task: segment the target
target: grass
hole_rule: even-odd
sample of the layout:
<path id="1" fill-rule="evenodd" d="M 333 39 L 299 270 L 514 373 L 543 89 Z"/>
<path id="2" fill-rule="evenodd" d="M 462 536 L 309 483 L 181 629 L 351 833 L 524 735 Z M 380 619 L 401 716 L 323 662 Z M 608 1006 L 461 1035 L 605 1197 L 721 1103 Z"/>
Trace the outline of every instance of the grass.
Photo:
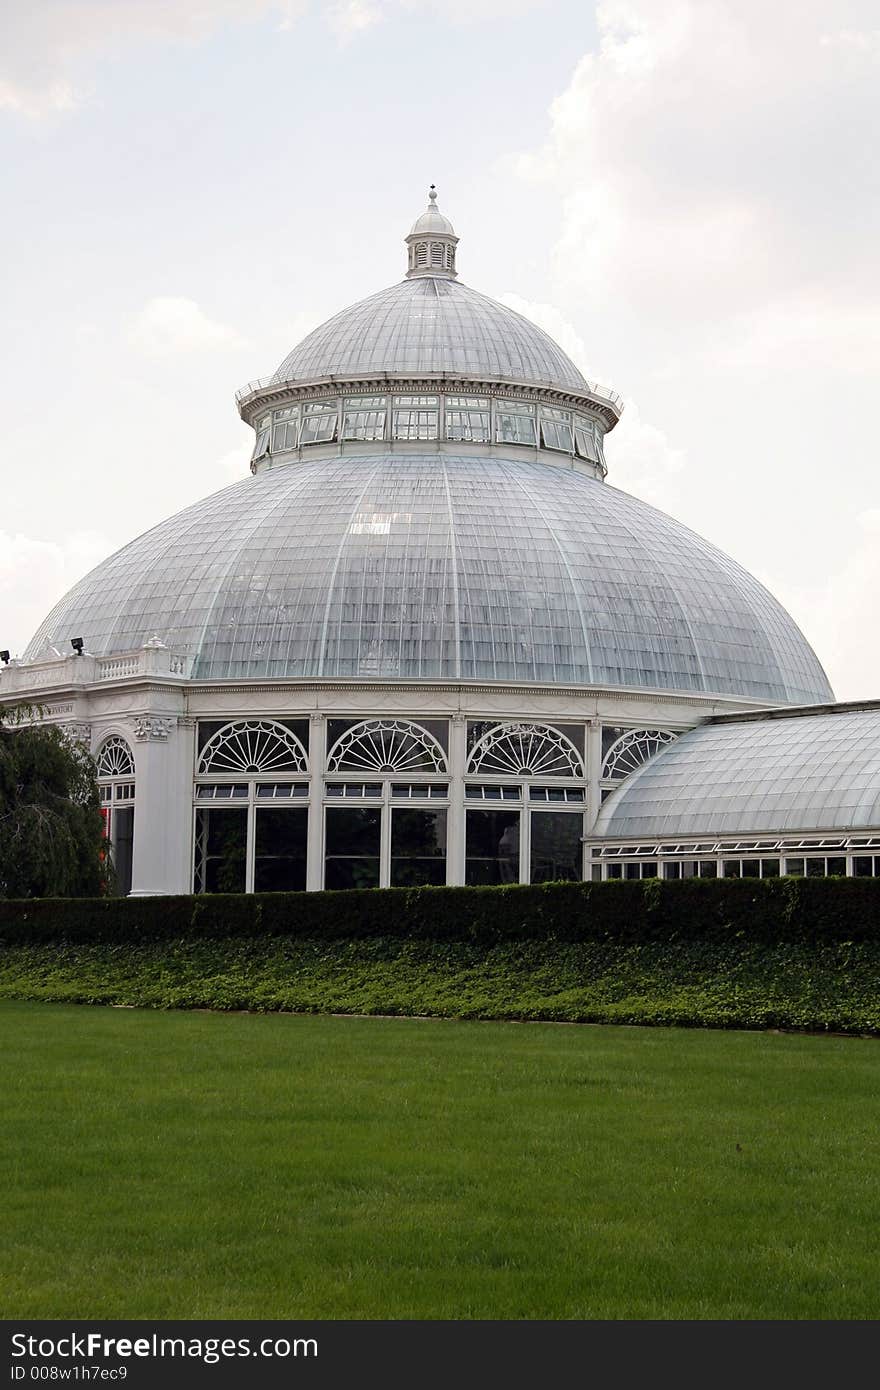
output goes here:
<path id="1" fill-rule="evenodd" d="M 735 1032 L 179 1012 L 4 1003 L 0 1008 L 4 1075 L 0 1161 L 4 1182 L 0 1314 L 3 1318 L 876 1318 L 880 1313 L 876 1263 L 880 1128 L 877 1123 L 877 1044 L 874 1040 Z"/>
<path id="2" fill-rule="evenodd" d="M 104 942 L 9 944 L 0 951 L 0 999 L 126 1004 L 155 1008 L 392 1014 L 469 1018 L 661 1024 L 739 1028 L 785 1027 L 862 1034 L 880 1031 L 880 942 L 836 940 L 817 943 L 765 942 L 729 937 L 646 942 L 533 940 L 488 942 L 405 940 L 391 938 L 315 940 L 285 937 L 184 939 L 121 943 Z"/>

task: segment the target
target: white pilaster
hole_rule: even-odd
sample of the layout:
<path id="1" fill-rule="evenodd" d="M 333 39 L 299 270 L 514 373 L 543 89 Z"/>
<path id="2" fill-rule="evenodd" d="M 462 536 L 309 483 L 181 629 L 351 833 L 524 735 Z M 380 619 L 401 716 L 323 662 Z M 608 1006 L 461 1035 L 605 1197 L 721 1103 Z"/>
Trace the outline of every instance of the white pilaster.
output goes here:
<path id="1" fill-rule="evenodd" d="M 323 887 L 323 799 L 326 756 L 326 721 L 322 714 L 312 713 L 310 717 L 310 734 L 309 761 L 311 772 L 311 787 L 307 839 L 307 872 L 306 891 L 320 891 Z"/>
<path id="2" fill-rule="evenodd" d="M 195 736 L 194 721 L 177 719 L 173 716 L 146 716 L 133 719 L 136 779 L 132 885 L 131 896 L 143 896 L 186 893 L 191 891 L 193 761 Z"/>
<path id="3" fill-rule="evenodd" d="M 451 770 L 450 785 L 450 799 L 447 828 L 447 885 L 463 885 L 465 877 L 465 829 L 464 778 L 467 756 L 467 719 L 463 713 L 453 715 L 450 725 L 449 765 Z"/>
<path id="4" fill-rule="evenodd" d="M 601 721 L 596 717 L 588 722 L 586 730 L 585 760 L 588 783 L 587 792 L 587 802 L 585 810 L 585 833 L 592 829 L 598 815 L 601 804 L 600 781 L 602 765 L 602 736 Z"/>

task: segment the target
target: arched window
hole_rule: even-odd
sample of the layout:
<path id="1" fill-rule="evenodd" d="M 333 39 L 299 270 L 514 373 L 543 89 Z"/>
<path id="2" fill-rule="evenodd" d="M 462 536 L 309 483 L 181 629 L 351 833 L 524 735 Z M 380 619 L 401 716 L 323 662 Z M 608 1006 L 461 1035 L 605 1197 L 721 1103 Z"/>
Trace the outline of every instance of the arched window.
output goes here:
<path id="1" fill-rule="evenodd" d="M 399 720 L 371 720 L 354 725 L 335 743 L 328 760 L 328 772 L 358 772 L 373 775 L 384 773 L 446 772 L 446 759 L 442 748 L 435 738 L 417 724 Z"/>
<path id="2" fill-rule="evenodd" d="M 198 775 L 232 775 L 280 773 L 303 773 L 307 771 L 307 757 L 304 747 L 291 731 L 281 724 L 271 721 L 242 721 L 229 723 L 218 731 L 205 745 L 198 763 Z"/>
<path id="3" fill-rule="evenodd" d="M 105 837 L 110 843 L 118 892 L 126 895 L 131 891 L 135 792 L 135 765 L 132 751 L 126 740 L 120 736 L 112 735 L 100 746 L 95 758 Z"/>
<path id="4" fill-rule="evenodd" d="M 126 778 L 133 778 L 135 771 L 133 754 L 127 742 L 121 736 L 112 736 L 104 742 L 96 756 L 97 775 L 99 779 Z"/>
<path id="5" fill-rule="evenodd" d="M 482 737 L 472 751 L 468 766 L 468 773 L 483 775 L 584 777 L 583 761 L 575 748 L 558 730 L 546 725 L 527 723 L 498 725 Z"/>
<path id="6" fill-rule="evenodd" d="M 621 781 L 653 757 L 664 747 L 675 740 L 678 735 L 666 730 L 646 729 L 629 731 L 617 740 L 608 750 L 602 770 L 602 781 Z"/>
<path id="7" fill-rule="evenodd" d="M 306 886 L 309 781 L 292 779 L 308 772 L 305 746 L 291 729 L 276 720 L 240 720 L 225 724 L 207 740 L 198 759 L 194 791 L 194 844 L 193 885 L 195 893 L 302 891 Z"/>

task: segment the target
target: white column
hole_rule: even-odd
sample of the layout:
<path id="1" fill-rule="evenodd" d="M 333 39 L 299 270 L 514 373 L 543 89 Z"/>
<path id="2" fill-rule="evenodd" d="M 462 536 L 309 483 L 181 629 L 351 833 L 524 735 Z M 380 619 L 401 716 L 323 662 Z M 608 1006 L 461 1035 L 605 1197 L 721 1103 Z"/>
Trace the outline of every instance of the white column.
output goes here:
<path id="1" fill-rule="evenodd" d="M 449 765 L 451 773 L 449 789 L 450 797 L 447 826 L 447 885 L 463 885 L 465 880 L 465 825 L 464 782 L 467 754 L 467 721 L 464 713 L 452 716 L 449 751 Z"/>
<path id="2" fill-rule="evenodd" d="M 307 840 L 307 874 L 306 885 L 307 891 L 317 891 L 323 889 L 323 799 L 326 756 L 326 720 L 322 714 L 312 713 L 310 717 L 310 736 L 309 759 L 311 771 L 311 785 Z"/>
<path id="3" fill-rule="evenodd" d="M 588 783 L 585 821 L 588 833 L 592 828 L 600 811 L 601 801 L 600 782 L 602 763 L 602 747 L 601 722 L 597 717 L 589 721 L 586 729 L 585 760 Z"/>
<path id="4" fill-rule="evenodd" d="M 136 777 L 132 883 L 131 896 L 143 896 L 190 893 L 191 889 L 193 770 L 195 735 L 194 721 L 165 716 L 146 716 L 133 720 Z"/>

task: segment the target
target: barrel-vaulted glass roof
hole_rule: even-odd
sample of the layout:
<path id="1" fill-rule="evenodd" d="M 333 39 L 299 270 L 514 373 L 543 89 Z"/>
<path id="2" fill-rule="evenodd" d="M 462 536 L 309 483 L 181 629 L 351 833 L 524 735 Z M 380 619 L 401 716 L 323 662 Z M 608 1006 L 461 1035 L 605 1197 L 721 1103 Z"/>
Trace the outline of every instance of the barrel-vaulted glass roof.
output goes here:
<path id="1" fill-rule="evenodd" d="M 667 515 L 578 471 L 504 457 L 500 448 L 493 457 L 398 453 L 335 458 L 279 466 L 243 480 L 184 510 L 123 548 L 76 585 L 49 615 L 31 642 L 25 659 L 36 659 L 49 644 L 65 650 L 71 634 L 84 637 L 86 650 L 99 655 L 137 648 L 154 636 L 191 657 L 194 678 L 321 677 L 489 680 L 622 686 L 741 696 L 761 701 L 812 702 L 833 698 L 824 673 L 800 630 L 767 590 L 730 559 Z"/>
<path id="2" fill-rule="evenodd" d="M 269 384 L 341 377 L 373 377 L 384 373 L 418 377 L 427 373 L 542 385 L 580 395 L 592 389 L 575 365 L 544 331 L 513 310 L 455 280 L 431 275 L 402 281 L 341 311 L 304 338 L 283 361 Z"/>
<path id="3" fill-rule="evenodd" d="M 603 838 L 659 840 L 680 837 L 880 828 L 880 705 L 868 707 L 705 724 L 679 737 L 634 774 L 604 803 L 593 834 Z"/>

